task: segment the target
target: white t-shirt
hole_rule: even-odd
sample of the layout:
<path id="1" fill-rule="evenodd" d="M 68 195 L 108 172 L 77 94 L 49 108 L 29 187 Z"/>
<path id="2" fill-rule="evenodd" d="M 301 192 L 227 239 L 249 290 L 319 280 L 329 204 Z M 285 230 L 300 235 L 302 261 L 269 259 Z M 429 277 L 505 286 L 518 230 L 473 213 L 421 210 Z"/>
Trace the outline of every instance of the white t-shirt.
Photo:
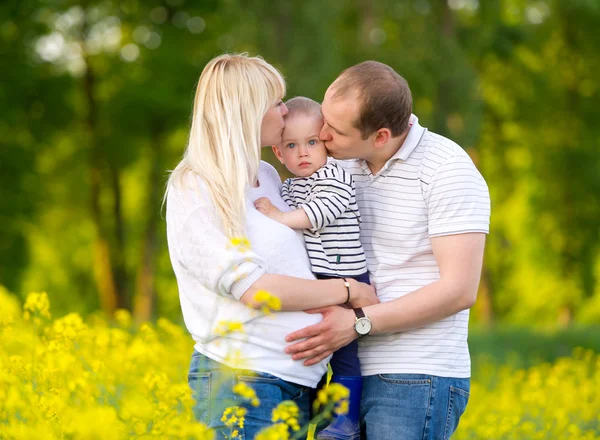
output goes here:
<path id="1" fill-rule="evenodd" d="M 455 143 L 420 126 L 417 118 L 413 114 L 408 136 L 401 148 L 376 175 L 372 174 L 367 164 L 363 160 L 337 162 L 353 175 L 356 188 L 356 197 L 362 220 L 360 239 L 364 248 L 371 281 L 382 303 L 393 300 L 439 280 L 440 274 L 431 246 L 431 237 L 477 232 L 489 233 L 490 201 L 487 184 L 465 151 Z M 423 374 L 462 378 L 470 377 L 470 359 L 467 341 L 469 310 L 464 310 L 459 313 L 423 327 L 396 333 L 368 336 L 359 340 L 359 356 L 363 375 L 394 373 Z"/>
<path id="2" fill-rule="evenodd" d="M 300 361 L 295 361 L 283 351 L 288 344 L 284 339 L 287 334 L 321 321 L 322 315 L 299 312 L 279 312 L 263 316 L 238 301 L 245 291 L 264 273 L 280 274 L 314 280 L 301 232 L 293 230 L 265 216 L 255 209 L 254 200 L 265 196 L 282 211 L 290 211 L 280 195 L 281 182 L 275 168 L 261 161 L 259 172 L 259 186 L 247 189 L 246 232 L 252 251 L 244 251 L 232 245 L 223 232 L 220 220 L 200 177 L 190 173 L 188 178 L 189 190 L 171 186 L 167 198 L 167 233 L 170 258 L 177 279 L 182 310 L 185 323 L 194 340 L 196 350 L 214 360 L 229 366 L 235 366 L 233 356 L 243 359 L 245 369 L 269 373 L 287 381 L 314 388 L 326 371 L 328 358 L 313 366 L 307 367 Z M 226 321 L 244 322 L 244 332 L 218 336 L 219 324 Z"/>

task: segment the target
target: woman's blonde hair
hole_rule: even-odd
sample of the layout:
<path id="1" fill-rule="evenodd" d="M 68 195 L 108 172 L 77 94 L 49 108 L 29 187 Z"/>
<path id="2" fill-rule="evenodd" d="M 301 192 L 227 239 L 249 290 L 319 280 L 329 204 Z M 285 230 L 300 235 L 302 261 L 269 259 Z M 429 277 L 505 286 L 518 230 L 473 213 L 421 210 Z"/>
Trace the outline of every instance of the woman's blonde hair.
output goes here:
<path id="1" fill-rule="evenodd" d="M 185 186 L 189 180 L 183 178 L 187 173 L 192 172 L 200 176 L 206 185 L 222 222 L 223 228 L 228 237 L 244 237 L 245 197 L 246 185 L 254 185 L 257 179 L 261 154 L 261 125 L 266 112 L 285 96 L 285 82 L 280 72 L 260 57 L 251 57 L 246 54 L 223 54 L 210 61 L 201 72 L 195 96 L 192 123 L 187 147 L 181 161 L 171 174 L 167 186 L 167 194 L 171 185 Z"/>

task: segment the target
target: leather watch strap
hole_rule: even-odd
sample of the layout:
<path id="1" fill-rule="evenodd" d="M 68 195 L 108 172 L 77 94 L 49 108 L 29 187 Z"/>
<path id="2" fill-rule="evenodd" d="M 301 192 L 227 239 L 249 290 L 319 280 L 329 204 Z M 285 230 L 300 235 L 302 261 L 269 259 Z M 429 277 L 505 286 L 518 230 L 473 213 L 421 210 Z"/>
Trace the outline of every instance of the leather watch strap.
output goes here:
<path id="1" fill-rule="evenodd" d="M 365 316 L 365 314 L 362 308 L 357 308 L 353 309 L 357 318 L 357 319 L 364 318 Z"/>

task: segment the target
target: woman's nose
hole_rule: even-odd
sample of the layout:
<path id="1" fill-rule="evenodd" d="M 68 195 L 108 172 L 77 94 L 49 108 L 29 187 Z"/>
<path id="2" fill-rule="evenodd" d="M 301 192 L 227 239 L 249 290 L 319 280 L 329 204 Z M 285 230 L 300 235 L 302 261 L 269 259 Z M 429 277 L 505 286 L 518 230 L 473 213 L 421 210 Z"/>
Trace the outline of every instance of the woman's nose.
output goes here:
<path id="1" fill-rule="evenodd" d="M 286 116 L 289 112 L 289 110 L 285 104 L 283 102 L 281 105 L 281 112 L 282 116 Z"/>

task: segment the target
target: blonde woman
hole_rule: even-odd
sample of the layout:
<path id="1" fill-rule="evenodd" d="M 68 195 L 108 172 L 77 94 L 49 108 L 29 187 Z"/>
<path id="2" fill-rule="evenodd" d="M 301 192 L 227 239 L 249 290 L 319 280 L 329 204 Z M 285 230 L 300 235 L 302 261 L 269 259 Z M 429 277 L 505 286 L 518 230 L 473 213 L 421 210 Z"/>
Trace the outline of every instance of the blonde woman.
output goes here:
<path id="1" fill-rule="evenodd" d="M 243 426 L 235 426 L 245 439 L 252 439 L 259 430 L 271 424 L 271 410 L 284 400 L 295 400 L 305 417 L 309 410 L 309 389 L 315 387 L 326 371 L 328 357 L 309 367 L 285 354 L 286 337 L 289 333 L 321 321 L 323 315 L 306 313 L 302 310 L 347 303 L 356 308 L 378 302 L 372 286 L 350 279 L 314 280 L 301 234 L 268 218 L 254 209 L 254 200 L 267 196 L 280 210 L 290 210 L 280 197 L 281 182 L 274 168 L 260 160 L 261 147 L 280 144 L 287 109 L 281 101 L 285 94 L 285 83 L 280 73 L 261 58 L 242 55 L 221 55 L 208 63 L 201 74 L 196 91 L 190 137 L 183 158 L 171 175 L 167 187 L 167 232 L 170 257 L 177 280 L 184 321 L 195 343 L 188 379 L 196 401 L 195 412 L 197 418 L 215 429 L 218 439 L 231 435 L 231 427 L 224 427 L 223 408 L 239 404 L 247 409 Z M 281 311 L 267 315 L 260 312 L 261 304 L 255 297 L 258 291 L 266 291 L 280 300 Z M 236 383 L 245 383 L 253 388 L 261 404 L 257 407 L 244 386 L 232 390 Z M 227 331 L 227 323 L 243 323 L 243 332 Z"/>

